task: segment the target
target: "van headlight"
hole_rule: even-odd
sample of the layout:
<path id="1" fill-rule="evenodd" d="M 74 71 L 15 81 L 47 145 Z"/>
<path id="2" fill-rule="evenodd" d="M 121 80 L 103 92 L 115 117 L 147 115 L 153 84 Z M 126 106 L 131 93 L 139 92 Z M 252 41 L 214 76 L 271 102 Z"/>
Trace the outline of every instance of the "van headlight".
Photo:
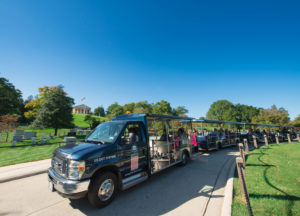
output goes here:
<path id="1" fill-rule="evenodd" d="M 85 162 L 83 161 L 77 161 L 71 160 L 69 161 L 68 172 L 68 178 L 72 180 L 79 180 L 81 178 L 85 171 Z"/>

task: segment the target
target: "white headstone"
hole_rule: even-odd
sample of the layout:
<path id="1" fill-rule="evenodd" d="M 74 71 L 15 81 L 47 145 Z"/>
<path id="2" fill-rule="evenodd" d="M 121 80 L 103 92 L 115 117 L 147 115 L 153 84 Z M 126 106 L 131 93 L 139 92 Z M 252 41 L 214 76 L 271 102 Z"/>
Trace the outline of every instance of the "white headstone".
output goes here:
<path id="1" fill-rule="evenodd" d="M 47 136 L 46 138 L 46 142 L 48 142 L 50 140 L 50 136 Z"/>
<path id="2" fill-rule="evenodd" d="M 0 131 L 0 142 L 2 139 L 2 133 Z"/>
<path id="3" fill-rule="evenodd" d="M 66 142 L 66 145 L 75 144 L 76 144 L 76 137 L 64 137 L 64 141 Z"/>
<path id="4" fill-rule="evenodd" d="M 33 137 L 34 133 L 31 131 L 25 131 L 24 134 L 24 140 L 29 140 Z"/>
<path id="5" fill-rule="evenodd" d="M 51 137 L 54 139 L 56 139 L 56 136 Z"/>
<path id="6" fill-rule="evenodd" d="M 24 135 L 24 130 L 16 130 L 15 133 L 17 135 Z"/>
<path id="7" fill-rule="evenodd" d="M 33 137 L 31 138 L 32 144 L 33 145 L 37 144 L 36 143 L 35 137 Z"/>
<path id="8" fill-rule="evenodd" d="M 12 141 L 21 142 L 23 141 L 23 136 L 19 135 L 13 135 L 12 137 Z"/>
<path id="9" fill-rule="evenodd" d="M 12 147 L 15 147 L 16 145 L 16 141 L 14 139 L 12 142 Z"/>
<path id="10" fill-rule="evenodd" d="M 41 144 L 45 144 L 44 135 L 42 135 L 41 138 Z"/>

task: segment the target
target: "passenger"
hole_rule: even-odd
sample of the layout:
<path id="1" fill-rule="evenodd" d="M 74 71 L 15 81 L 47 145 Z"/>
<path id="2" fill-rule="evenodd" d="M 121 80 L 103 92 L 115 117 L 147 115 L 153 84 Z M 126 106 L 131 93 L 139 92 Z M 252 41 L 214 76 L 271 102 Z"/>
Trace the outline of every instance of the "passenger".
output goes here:
<path id="1" fill-rule="evenodd" d="M 135 128 L 129 128 L 128 130 L 129 136 L 129 140 L 128 138 L 129 144 L 135 144 L 137 140 L 136 137 L 136 133 Z"/>
<path id="2" fill-rule="evenodd" d="M 161 136 L 159 140 L 162 141 L 167 141 L 167 137 L 166 128 L 165 130 L 164 128 L 163 133 Z"/>
<path id="3" fill-rule="evenodd" d="M 225 138 L 225 134 L 222 128 L 220 128 L 219 133 L 219 139 L 224 140 Z"/>
<path id="4" fill-rule="evenodd" d="M 200 128 L 197 133 L 198 136 L 202 136 L 203 134 L 203 132 Z"/>
<path id="5" fill-rule="evenodd" d="M 204 133 L 203 134 L 204 136 L 208 136 L 209 133 L 207 129 L 204 129 Z"/>
<path id="6" fill-rule="evenodd" d="M 180 147 L 180 145 L 184 143 L 187 139 L 188 135 L 185 133 L 183 128 L 179 128 L 177 134 L 176 141 L 175 139 L 175 144 L 176 148 Z"/>
<path id="7" fill-rule="evenodd" d="M 175 135 L 176 139 L 175 137 L 175 143 L 174 148 L 177 149 L 180 147 L 181 143 L 181 138 L 180 133 L 181 135 L 181 131 L 179 128 L 178 131 L 177 135 Z"/>
<path id="8" fill-rule="evenodd" d="M 194 128 L 193 131 L 190 138 L 191 138 L 191 145 L 193 146 L 193 150 L 194 152 L 198 152 L 198 146 L 196 136 L 196 131 Z"/>

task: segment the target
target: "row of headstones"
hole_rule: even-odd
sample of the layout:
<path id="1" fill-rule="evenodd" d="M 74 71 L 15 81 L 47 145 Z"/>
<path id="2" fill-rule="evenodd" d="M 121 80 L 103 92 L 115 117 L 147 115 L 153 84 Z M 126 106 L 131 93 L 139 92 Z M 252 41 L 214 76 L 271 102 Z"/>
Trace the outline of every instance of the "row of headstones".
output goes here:
<path id="1" fill-rule="evenodd" d="M 34 137 L 36 137 L 37 132 L 29 131 L 20 130 L 16 130 L 13 134 L 12 137 L 13 135 L 12 141 L 22 142 L 24 140 L 30 140 Z M 84 131 L 83 130 L 79 130 L 81 131 L 78 131 L 78 135 L 84 135 Z M 92 130 L 87 130 L 86 133 L 86 135 L 89 135 L 91 131 Z M 71 129 L 70 132 L 77 132 L 77 129 Z M 52 134 L 50 131 L 49 136 L 52 137 L 54 140 L 55 138 L 55 136 L 52 136 Z M 59 138 L 62 134 L 60 131 L 58 134 L 58 136 Z M 66 132 L 64 130 L 63 135 L 64 136 L 66 136 Z M 0 132 L 0 142 L 1 140 L 2 135 Z M 44 131 L 44 134 L 46 134 L 46 131 Z M 54 135 L 54 132 L 53 133 Z"/>
<path id="2" fill-rule="evenodd" d="M 47 136 L 45 140 L 45 136 L 43 135 L 42 135 L 40 140 L 40 144 L 42 145 L 48 142 L 51 138 L 50 136 Z M 31 137 L 31 144 L 33 145 L 37 144 L 36 139 L 36 137 Z M 12 147 L 15 147 L 16 145 L 17 140 L 15 139 L 13 139 L 12 142 Z M 54 139 L 57 137 L 53 136 L 52 138 Z"/>
<path id="3" fill-rule="evenodd" d="M 76 137 L 65 137 L 64 140 L 66 143 L 66 145 L 72 144 L 76 144 Z M 51 138 L 50 135 L 49 137 L 48 135 L 45 140 L 45 136 L 43 135 L 42 135 L 40 140 L 40 144 L 42 145 L 47 143 Z M 37 144 L 36 139 L 37 138 L 33 137 L 31 138 L 32 144 L 32 145 L 36 145 Z M 15 147 L 16 146 L 16 142 L 14 139 L 12 142 L 12 147 Z M 52 137 L 54 140 L 55 138 L 55 136 Z"/>

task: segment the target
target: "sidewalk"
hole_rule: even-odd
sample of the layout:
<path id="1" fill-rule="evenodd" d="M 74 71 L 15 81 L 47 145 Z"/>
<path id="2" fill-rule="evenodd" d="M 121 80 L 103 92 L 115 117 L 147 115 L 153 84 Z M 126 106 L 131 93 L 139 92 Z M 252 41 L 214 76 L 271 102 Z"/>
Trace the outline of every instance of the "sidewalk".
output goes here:
<path id="1" fill-rule="evenodd" d="M 18 179 L 35 175 L 47 172 L 47 170 L 51 165 L 51 159 L 45 159 L 47 160 L 43 160 L 32 162 L 30 162 L 13 165 L 2 167 L 0 167 L 0 183 L 1 183 Z"/>

